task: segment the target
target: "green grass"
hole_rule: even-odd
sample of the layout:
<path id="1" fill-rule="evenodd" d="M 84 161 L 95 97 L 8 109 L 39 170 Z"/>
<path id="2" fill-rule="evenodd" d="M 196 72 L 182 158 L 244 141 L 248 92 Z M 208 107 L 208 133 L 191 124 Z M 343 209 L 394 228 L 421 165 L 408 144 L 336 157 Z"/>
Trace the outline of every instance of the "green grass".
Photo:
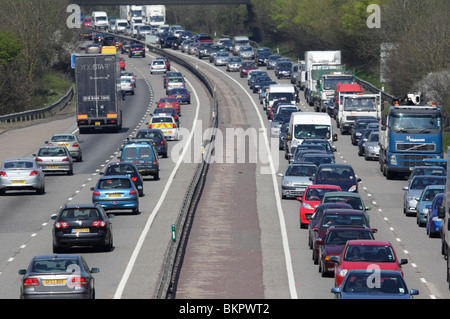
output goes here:
<path id="1" fill-rule="evenodd" d="M 58 75 L 52 74 L 45 74 L 35 83 L 37 83 L 33 93 L 31 104 L 29 109 L 36 109 L 51 105 L 57 101 L 65 94 L 72 84 L 72 82 Z"/>

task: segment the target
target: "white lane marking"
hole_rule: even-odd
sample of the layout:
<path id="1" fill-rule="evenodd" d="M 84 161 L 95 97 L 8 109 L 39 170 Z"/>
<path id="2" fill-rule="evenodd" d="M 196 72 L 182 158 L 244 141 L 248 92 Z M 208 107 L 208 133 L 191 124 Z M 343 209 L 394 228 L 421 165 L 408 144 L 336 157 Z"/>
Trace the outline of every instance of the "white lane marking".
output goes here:
<path id="1" fill-rule="evenodd" d="M 114 295 L 114 299 L 121 299 L 123 291 L 126 285 L 133 268 L 144 242 L 150 228 L 161 206 L 164 201 L 167 194 L 173 181 L 174 177 L 178 170 L 180 165 L 183 160 L 192 140 L 194 133 L 196 129 L 200 106 L 200 100 L 194 87 L 187 81 L 186 81 L 190 86 L 194 94 L 197 101 L 198 101 L 196 109 L 195 117 L 193 122 L 193 126 L 187 142 L 183 149 L 182 155 L 181 155 L 176 164 L 169 177 L 165 187 L 155 207 L 150 215 L 134 249 L 121 280 L 116 291 Z"/>

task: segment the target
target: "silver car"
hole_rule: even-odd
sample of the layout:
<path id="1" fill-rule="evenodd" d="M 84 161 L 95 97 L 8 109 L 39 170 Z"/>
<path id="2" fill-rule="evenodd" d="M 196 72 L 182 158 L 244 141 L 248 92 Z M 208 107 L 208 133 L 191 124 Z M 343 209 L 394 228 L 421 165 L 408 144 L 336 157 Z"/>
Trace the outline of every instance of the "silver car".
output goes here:
<path id="1" fill-rule="evenodd" d="M 378 131 L 375 131 L 371 132 L 364 146 L 364 154 L 365 160 L 374 159 L 378 159 L 379 157 L 380 150 L 379 139 L 379 135 Z"/>
<path id="2" fill-rule="evenodd" d="M 49 141 L 47 141 L 44 143 L 50 146 L 64 146 L 68 149 L 70 154 L 76 161 L 81 162 L 82 160 L 82 156 L 81 143 L 83 143 L 83 141 L 78 139 L 77 135 L 75 134 L 66 134 L 63 133 L 59 134 L 54 134 Z"/>
<path id="3" fill-rule="evenodd" d="M 239 49 L 238 55 L 243 59 L 249 59 L 253 60 L 254 58 L 254 51 L 252 46 L 241 46 Z"/>
<path id="4" fill-rule="evenodd" d="M 409 182 L 407 186 L 401 187 L 404 191 L 403 207 L 403 211 L 405 215 L 411 215 L 415 216 L 417 213 L 417 199 L 425 188 L 426 186 L 431 185 L 445 185 L 446 181 L 446 176 L 420 175 L 416 175 Z"/>
<path id="5" fill-rule="evenodd" d="M 231 72 L 236 72 L 240 71 L 240 67 L 242 63 L 242 59 L 239 57 L 230 57 L 226 65 L 226 71 Z"/>
<path id="6" fill-rule="evenodd" d="M 222 66 L 227 65 L 228 61 L 230 57 L 230 54 L 227 52 L 217 52 L 214 58 L 214 65 L 217 66 Z"/>
<path id="7" fill-rule="evenodd" d="M 295 198 L 303 195 L 307 187 L 313 183 L 309 178 L 314 176 L 317 170 L 317 166 L 311 163 L 293 163 L 288 166 L 284 174 L 279 173 L 278 176 L 283 177 L 281 185 L 282 198 L 293 197 Z"/>
<path id="8" fill-rule="evenodd" d="M 73 175 L 73 160 L 68 150 L 65 146 L 53 146 L 45 145 L 41 146 L 37 153 L 38 154 L 34 154 L 37 165 L 40 168 L 45 172 L 65 172 L 69 175 Z"/>
<path id="9" fill-rule="evenodd" d="M 6 159 L 2 164 L 0 175 L 0 195 L 4 195 L 7 190 L 35 190 L 39 194 L 45 194 L 45 174 L 37 165 L 33 158 L 13 158 L 11 159 Z"/>

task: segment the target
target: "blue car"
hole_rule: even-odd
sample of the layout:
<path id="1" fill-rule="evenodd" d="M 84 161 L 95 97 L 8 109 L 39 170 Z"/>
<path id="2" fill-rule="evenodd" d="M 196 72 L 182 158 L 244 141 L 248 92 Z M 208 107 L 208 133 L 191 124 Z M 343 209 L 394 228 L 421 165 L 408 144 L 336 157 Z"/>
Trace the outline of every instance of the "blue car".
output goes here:
<path id="1" fill-rule="evenodd" d="M 104 176 L 99 179 L 96 186 L 91 188 L 93 192 L 92 198 L 92 202 L 100 204 L 105 210 L 131 210 L 133 214 L 137 214 L 139 211 L 138 191 L 130 177 L 126 175 L 115 175 L 113 176 Z"/>
<path id="2" fill-rule="evenodd" d="M 350 269 L 344 279 L 340 286 L 331 288 L 331 292 L 335 294 L 335 299 L 411 299 L 413 295 L 418 295 L 419 291 L 415 289 L 408 290 L 406 283 L 400 271 L 377 269 L 368 270 L 370 269 Z"/>
<path id="3" fill-rule="evenodd" d="M 430 238 L 433 237 L 439 237 L 440 235 L 441 230 L 442 222 L 441 218 L 439 218 L 438 213 L 438 209 L 441 205 L 442 206 L 444 195 L 443 193 L 438 193 L 434 198 L 431 204 L 426 206 L 428 209 L 428 213 L 426 223 L 426 230 L 427 234 Z"/>
<path id="4" fill-rule="evenodd" d="M 426 206 L 430 206 L 436 195 L 440 193 L 443 193 L 445 189 L 445 185 L 427 185 L 423 190 L 419 197 L 415 200 L 417 200 L 416 212 L 417 210 L 417 224 L 421 227 L 425 226 L 427 222 L 427 217 L 429 210 Z"/>
<path id="5" fill-rule="evenodd" d="M 168 93 L 168 97 L 175 97 L 179 102 L 180 103 L 185 103 L 190 104 L 191 102 L 191 96 L 189 91 L 185 88 L 173 88 L 175 89 L 171 89 Z"/>

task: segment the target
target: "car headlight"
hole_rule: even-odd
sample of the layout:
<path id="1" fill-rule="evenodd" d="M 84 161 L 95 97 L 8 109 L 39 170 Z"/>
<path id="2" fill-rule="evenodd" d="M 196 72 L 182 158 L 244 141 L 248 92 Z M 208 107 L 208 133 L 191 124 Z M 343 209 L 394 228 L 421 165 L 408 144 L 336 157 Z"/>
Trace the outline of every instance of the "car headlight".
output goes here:
<path id="1" fill-rule="evenodd" d="M 292 186 L 292 182 L 290 181 L 286 181 L 285 183 L 284 181 L 284 186 Z"/>
<path id="2" fill-rule="evenodd" d="M 313 208 L 309 203 L 303 202 L 302 203 L 302 207 L 306 209 L 313 209 Z"/>
<path id="3" fill-rule="evenodd" d="M 375 150 L 374 149 L 374 147 L 372 146 L 367 146 L 367 149 L 371 151 Z"/>
<path id="4" fill-rule="evenodd" d="M 338 274 L 340 276 L 345 277 L 348 272 L 348 270 L 346 269 L 339 269 Z"/>
<path id="5" fill-rule="evenodd" d="M 355 192 L 356 190 L 356 185 L 352 185 L 348 190 L 348 192 Z"/>

